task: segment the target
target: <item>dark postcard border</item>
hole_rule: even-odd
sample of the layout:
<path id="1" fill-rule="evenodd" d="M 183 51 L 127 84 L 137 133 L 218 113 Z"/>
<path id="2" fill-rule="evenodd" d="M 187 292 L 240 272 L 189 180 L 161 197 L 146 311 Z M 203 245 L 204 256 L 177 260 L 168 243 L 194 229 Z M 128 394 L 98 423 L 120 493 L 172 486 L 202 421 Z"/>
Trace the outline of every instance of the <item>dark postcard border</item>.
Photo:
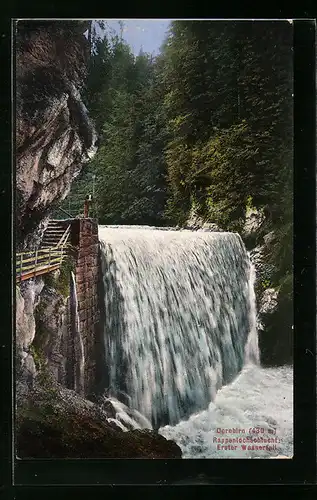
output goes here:
<path id="1" fill-rule="evenodd" d="M 1 69 L 0 86 L 0 197 L 1 208 L 0 213 L 1 242 L 0 249 L 1 253 L 0 278 L 0 394 L 0 493 L 12 485 L 12 358 L 12 263 L 11 259 L 12 255 L 12 191 L 11 168 L 11 136 L 12 132 L 11 121 L 11 27 L 8 17 L 4 16 L 0 18 L 0 65 Z"/>
<path id="2" fill-rule="evenodd" d="M 294 134 L 295 138 L 294 161 L 294 181 L 295 189 L 294 210 L 294 278 L 295 300 L 294 314 L 295 332 L 294 355 L 294 368 L 295 376 L 294 380 L 295 420 L 295 458 L 304 465 L 316 482 L 316 25 L 315 21 L 296 21 L 294 27 L 294 66 L 296 71 L 294 82 Z"/>
<path id="3" fill-rule="evenodd" d="M 294 240 L 295 258 L 295 346 L 294 353 L 296 414 L 295 415 L 295 456 L 293 460 L 242 460 L 234 459 L 196 460 L 108 460 L 17 460 L 15 470 L 15 484 L 49 485 L 58 484 L 168 484 L 189 481 L 201 478 L 201 484 L 206 480 L 212 484 L 230 484 L 302 482 L 315 482 L 315 437 L 316 433 L 315 386 L 315 371 L 316 367 L 315 352 L 315 236 L 315 88 L 314 84 L 315 76 L 315 33 L 314 24 L 307 21 L 299 21 L 294 24 L 294 36 L 295 40 L 294 59 L 295 79 L 294 83 L 295 149 L 295 236 Z M 6 393 L 11 375 L 6 374 Z M 7 364 L 1 366 L 10 368 Z"/>

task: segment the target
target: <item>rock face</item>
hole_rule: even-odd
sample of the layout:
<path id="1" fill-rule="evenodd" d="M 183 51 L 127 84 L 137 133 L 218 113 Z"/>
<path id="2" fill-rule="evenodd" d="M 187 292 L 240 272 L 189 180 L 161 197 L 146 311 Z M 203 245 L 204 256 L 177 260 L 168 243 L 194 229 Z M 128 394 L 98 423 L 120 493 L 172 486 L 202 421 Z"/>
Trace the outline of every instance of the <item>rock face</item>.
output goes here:
<path id="1" fill-rule="evenodd" d="M 261 355 L 261 364 L 270 366 L 279 365 L 292 362 L 293 356 L 292 349 L 293 343 L 292 316 L 292 304 L 288 297 L 279 289 L 272 287 L 271 280 L 276 270 L 274 265 L 271 264 L 268 257 L 275 243 L 276 237 L 274 231 L 271 230 L 264 216 L 263 212 L 254 210 L 248 210 L 246 221 L 243 231 L 242 236 L 250 253 L 250 257 L 255 269 L 256 274 L 255 289 L 257 304 L 257 325 L 259 336 L 259 343 Z"/>
<path id="2" fill-rule="evenodd" d="M 52 204 L 61 200 L 68 194 L 72 182 L 79 173 L 83 164 L 93 157 L 96 151 L 96 134 L 80 95 L 86 73 L 89 50 L 88 42 L 84 35 L 88 28 L 90 22 L 60 21 L 30 21 L 18 21 L 17 28 L 16 72 L 16 162 L 17 202 L 17 218 L 18 244 L 24 241 L 25 237 L 34 231 L 45 216 L 52 208 Z"/>
<path id="3" fill-rule="evenodd" d="M 256 274 L 256 281 L 255 285 L 257 301 L 258 312 L 260 312 L 263 306 L 263 302 L 262 298 L 263 294 L 268 287 L 271 281 L 272 276 L 275 270 L 274 266 L 268 263 L 266 257 L 270 247 L 269 244 L 263 243 L 254 247 L 250 252 L 250 258 L 255 268 Z"/>
<path id="4" fill-rule="evenodd" d="M 17 441 L 17 455 L 21 458 L 160 458 L 181 458 L 181 450 L 175 442 L 166 439 L 153 430 L 141 429 L 125 432 L 120 429 L 109 416 L 106 411 L 90 401 L 84 399 L 73 391 L 63 388 L 46 374 L 42 374 L 38 379 L 33 388 L 29 393 L 27 401 L 18 398 Z"/>
<path id="5" fill-rule="evenodd" d="M 43 278 L 36 278 L 23 283 L 16 289 L 16 356 L 19 379 L 21 383 L 33 384 L 38 371 L 44 366 L 48 367 L 56 380 L 68 387 L 69 341 L 68 323 L 69 319 L 67 315 L 68 307 L 68 299 L 64 297 L 55 289 L 45 284 Z"/>
<path id="6" fill-rule="evenodd" d="M 209 222 L 204 221 L 200 216 L 199 217 L 193 208 L 192 208 L 189 215 L 188 219 L 185 224 L 184 229 L 193 230 L 207 231 L 218 232 L 222 232 L 223 230 L 217 224 Z"/>
<path id="7" fill-rule="evenodd" d="M 68 383 L 67 378 L 68 350 L 68 299 L 64 297 L 52 287 L 45 285 L 40 296 L 40 303 L 35 311 L 36 319 L 36 333 L 33 344 L 36 351 L 41 353 L 42 357 L 41 362 L 45 361 L 45 365 L 50 371 L 56 380 L 67 387 Z"/>
<path id="8" fill-rule="evenodd" d="M 43 280 L 40 278 L 35 278 L 34 280 L 30 280 L 26 283 L 22 283 L 20 287 L 16 287 L 16 337 L 15 341 L 16 349 L 17 371 L 20 379 L 32 383 L 36 370 L 34 360 L 31 352 L 30 351 L 30 347 L 34 340 L 36 332 L 36 324 L 34 312 L 39 302 L 41 292 L 44 286 Z"/>
<path id="9" fill-rule="evenodd" d="M 265 218 L 263 210 L 258 210 L 255 208 L 248 208 L 246 212 L 246 216 L 244 226 L 242 232 L 243 239 L 246 241 L 246 245 L 250 240 L 251 244 L 255 241 L 265 221 Z"/>
<path id="10" fill-rule="evenodd" d="M 259 314 L 272 314 L 276 309 L 278 302 L 278 291 L 273 288 L 267 288 L 263 293 L 261 298 L 259 310 Z"/>

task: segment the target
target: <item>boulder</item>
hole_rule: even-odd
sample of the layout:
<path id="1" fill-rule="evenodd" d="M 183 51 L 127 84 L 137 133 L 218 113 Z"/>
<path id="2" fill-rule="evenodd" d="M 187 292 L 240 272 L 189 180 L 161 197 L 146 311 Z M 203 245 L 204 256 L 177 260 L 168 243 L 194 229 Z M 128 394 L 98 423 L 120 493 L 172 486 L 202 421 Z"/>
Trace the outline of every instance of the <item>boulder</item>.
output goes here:
<path id="1" fill-rule="evenodd" d="M 162 458 L 181 458 L 181 450 L 175 442 L 166 439 L 155 431 L 148 429 L 124 431 L 107 412 L 96 404 L 83 398 L 73 391 L 66 389 L 57 383 L 49 374 L 44 372 L 38 376 L 33 388 L 28 392 L 27 398 L 22 395 L 17 402 L 17 423 L 16 427 L 17 457 L 22 458 Z"/>

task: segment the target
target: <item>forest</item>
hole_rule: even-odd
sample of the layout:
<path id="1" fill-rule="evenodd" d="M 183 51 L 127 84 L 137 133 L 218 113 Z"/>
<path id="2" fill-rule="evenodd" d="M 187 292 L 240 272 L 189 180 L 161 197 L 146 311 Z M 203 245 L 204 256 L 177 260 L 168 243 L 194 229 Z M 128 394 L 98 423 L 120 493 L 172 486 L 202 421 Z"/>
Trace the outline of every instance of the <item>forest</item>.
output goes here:
<path id="1" fill-rule="evenodd" d="M 274 230 L 275 238 L 269 258 L 275 267 L 271 285 L 284 288 L 290 300 L 292 286 L 293 128 L 292 85 L 292 25 L 284 21 L 279 22 L 173 21 L 158 56 L 154 57 L 142 51 L 135 57 L 130 47 L 118 34 L 111 34 L 100 20 L 98 33 L 95 27 L 90 34 L 91 54 L 84 99 L 96 126 L 99 137 L 99 151 L 74 183 L 70 193 L 61 206 L 73 214 L 82 213 L 85 194 L 93 194 L 94 202 L 91 215 L 97 218 L 100 224 L 136 224 L 162 226 L 184 226 L 193 212 L 204 221 L 214 223 L 223 230 L 242 232 L 248 208 L 262 210 L 265 215 L 263 234 Z"/>

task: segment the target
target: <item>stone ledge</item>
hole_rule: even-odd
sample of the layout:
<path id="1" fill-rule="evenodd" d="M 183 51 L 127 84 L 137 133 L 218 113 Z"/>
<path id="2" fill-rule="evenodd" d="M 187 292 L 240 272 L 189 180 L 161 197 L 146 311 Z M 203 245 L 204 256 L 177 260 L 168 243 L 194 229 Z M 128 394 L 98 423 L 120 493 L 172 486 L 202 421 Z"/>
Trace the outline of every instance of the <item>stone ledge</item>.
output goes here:
<path id="1" fill-rule="evenodd" d="M 113 419 L 107 420 L 111 416 L 98 405 L 81 397 L 73 391 L 64 388 L 56 384 L 52 384 L 49 389 L 37 386 L 35 390 L 28 393 L 26 400 L 20 401 L 18 405 L 16 434 L 17 438 L 17 454 L 19 458 L 163 458 L 181 458 L 182 454 L 178 445 L 173 441 L 168 440 L 156 432 L 149 429 L 142 430 L 123 431 Z"/>

